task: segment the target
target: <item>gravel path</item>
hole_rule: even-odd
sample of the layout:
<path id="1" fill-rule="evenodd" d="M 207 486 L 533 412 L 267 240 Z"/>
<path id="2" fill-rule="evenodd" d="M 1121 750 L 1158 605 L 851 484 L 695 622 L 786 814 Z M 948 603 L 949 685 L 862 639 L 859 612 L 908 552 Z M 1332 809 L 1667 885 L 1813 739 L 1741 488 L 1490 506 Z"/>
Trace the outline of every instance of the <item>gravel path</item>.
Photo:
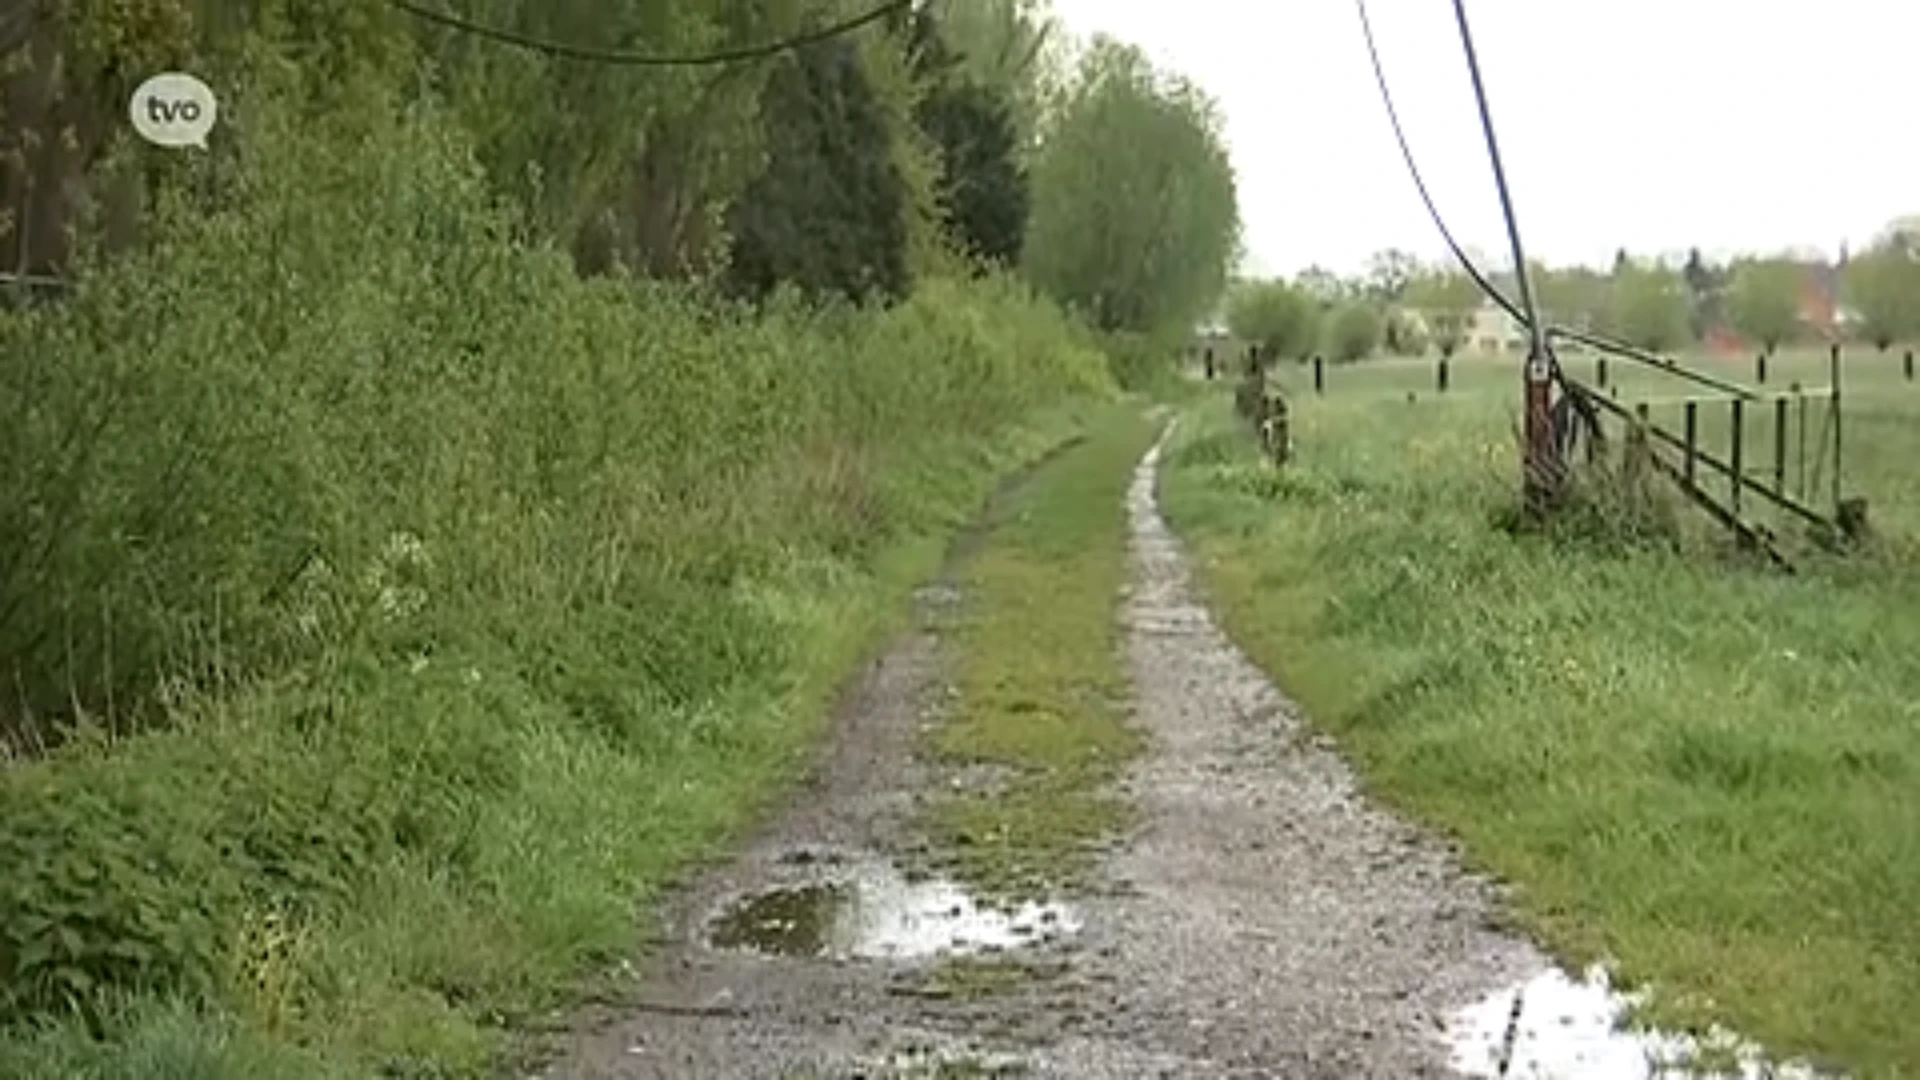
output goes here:
<path id="1" fill-rule="evenodd" d="M 1157 446 L 1139 465 L 1129 497 L 1136 577 L 1124 607 L 1138 723 L 1150 745 L 1125 784 L 1141 810 L 1141 826 L 1115 846 L 1105 868 L 1114 888 L 1075 899 L 1068 937 L 1011 953 L 1046 970 L 979 999 L 925 993 L 932 958 L 876 955 L 855 945 L 819 956 L 768 957 L 715 950 L 703 943 L 703 925 L 741 891 L 850 875 L 870 860 L 896 858 L 914 843 L 907 827 L 917 792 L 965 778 L 935 774 L 914 758 L 913 744 L 942 701 L 939 618 L 957 599 L 949 584 L 922 590 L 919 627 L 872 665 L 841 702 L 838 733 L 801 797 L 736 859 L 689 888 L 671 910 L 667 944 L 636 985 L 540 1075 L 557 1078 L 774 1078 L 936 1075 L 916 1050 L 964 1056 L 985 1076 L 1002 1055 L 1029 1076 L 1073 1078 L 1405 1078 L 1450 1076 L 1440 1021 L 1461 1007 L 1543 970 L 1546 962 L 1528 945 L 1491 928 L 1492 890 L 1462 874 L 1444 846 L 1367 804 L 1339 757 L 1310 733 L 1289 704 L 1219 631 L 1197 599 L 1184 554 L 1156 508 Z"/>

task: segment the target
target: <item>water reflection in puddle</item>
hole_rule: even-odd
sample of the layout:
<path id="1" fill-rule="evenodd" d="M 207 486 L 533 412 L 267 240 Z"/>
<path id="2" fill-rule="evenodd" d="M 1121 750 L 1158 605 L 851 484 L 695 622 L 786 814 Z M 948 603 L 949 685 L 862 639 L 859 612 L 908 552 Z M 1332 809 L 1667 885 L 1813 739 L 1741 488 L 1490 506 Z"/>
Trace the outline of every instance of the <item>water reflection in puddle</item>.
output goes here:
<path id="1" fill-rule="evenodd" d="M 864 864 L 850 868 L 836 881 L 766 891 L 743 898 L 718 915 L 709 927 L 710 941 L 718 948 L 745 949 L 781 956 L 904 959 L 944 954 L 963 955 L 1028 947 L 1076 933 L 1081 925 L 1072 909 L 1062 904 L 1029 902 L 1009 911 L 977 903 L 964 887 L 947 880 L 910 881 L 886 864 Z"/>
<path id="2" fill-rule="evenodd" d="M 1758 1048 L 1721 1029 L 1699 1039 L 1654 1031 L 1624 1030 L 1626 1013 L 1639 999 L 1612 990 L 1604 971 L 1596 967 L 1580 982 L 1554 968 L 1516 988 L 1503 991 L 1456 1013 L 1446 1029 L 1453 1052 L 1453 1067 L 1468 1077 L 1525 1080 L 1704 1080 L 1721 1077 L 1747 1080 L 1833 1080 L 1828 1075 L 1799 1064 L 1780 1065 L 1768 1063 Z M 1516 1020 L 1513 1009 L 1517 992 L 1522 1006 Z"/>

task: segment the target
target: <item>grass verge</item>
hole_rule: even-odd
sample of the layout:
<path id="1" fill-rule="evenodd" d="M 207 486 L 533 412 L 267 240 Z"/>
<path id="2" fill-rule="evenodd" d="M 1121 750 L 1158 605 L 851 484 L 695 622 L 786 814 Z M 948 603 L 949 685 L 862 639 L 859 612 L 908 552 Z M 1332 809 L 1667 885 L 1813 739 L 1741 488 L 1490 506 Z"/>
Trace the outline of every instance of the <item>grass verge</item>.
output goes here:
<path id="1" fill-rule="evenodd" d="M 1156 436 L 1155 422 L 1137 412 L 1097 430 L 1088 440 L 1041 469 L 1009 506 L 963 574 L 970 610 L 951 636 L 959 695 L 953 714 L 930 738 L 935 758 L 953 766 L 984 766 L 1003 772 L 1005 781 L 986 790 L 944 793 L 930 801 L 926 813 L 929 830 L 955 873 L 990 897 L 1033 896 L 1074 883 L 1090 864 L 1097 844 L 1125 822 L 1126 804 L 1106 788 L 1141 745 L 1125 716 L 1126 683 L 1116 611 L 1129 572 L 1125 494 L 1135 464 Z"/>
<path id="2" fill-rule="evenodd" d="M 1295 412 L 1298 466 L 1280 474 L 1262 466 L 1223 401 L 1193 409 L 1169 458 L 1166 505 L 1228 630 L 1344 747 L 1376 796 L 1461 838 L 1477 862 L 1519 887 L 1519 914 L 1528 928 L 1574 963 L 1610 957 L 1628 982 L 1651 983 L 1657 995 L 1650 1019 L 1682 1028 L 1719 1020 L 1785 1055 L 1840 1062 L 1861 1077 L 1911 1077 L 1920 1059 L 1920 939 L 1910 927 L 1920 896 L 1920 825 L 1911 798 L 1920 768 L 1920 566 L 1897 536 L 1864 562 L 1809 567 L 1794 579 L 1730 565 L 1701 550 L 1655 550 L 1612 540 L 1512 537 L 1488 522 L 1513 495 L 1504 395 L 1413 405 L 1401 393 L 1302 400 Z M 1858 475 L 1861 486 L 1894 496 L 1898 477 Z M 1912 427 L 1878 436 L 1916 443 Z"/>
<path id="3" fill-rule="evenodd" d="M 862 562 L 812 558 L 764 573 L 748 587 L 789 650 L 777 676 L 682 718 L 639 751 L 614 745 L 576 722 L 566 701 L 544 696 L 508 655 L 479 644 L 442 646 L 426 667 L 368 670 L 331 700 L 333 732 L 294 737 L 304 699 L 285 685 L 264 685 L 216 703 L 195 723 L 98 754 L 75 752 L 41 771 L 17 770 L 9 780 L 19 797 L 37 777 L 84 791 L 120 774 L 137 802 L 141 774 L 172 777 L 169 765 L 213 755 L 243 771 L 253 756 L 296 754 L 319 774 L 353 775 L 334 755 L 466 754 L 503 772 L 462 815 L 470 833 L 457 874 L 438 858 L 398 855 L 367 871 L 359 891 L 322 912 L 262 911 L 234 948 L 225 983 L 203 994 L 131 995 L 121 1007 L 0 1037 L 0 1075 L 21 1080 L 237 1080 L 259 1076 L 307 1080 L 373 1076 L 487 1076 L 516 1042 L 514 1032 L 543 1021 L 583 974 L 633 948 L 636 918 L 691 863 L 713 851 L 780 799 L 818 737 L 832 691 L 860 657 L 895 630 L 910 588 L 938 568 L 951 532 L 980 509 L 997 480 L 1113 413 L 1111 404 L 1059 408 L 991 441 L 931 453 L 925 471 L 940 472 L 938 494 L 923 486 L 914 529 Z M 575 673 L 579 691 L 615 693 L 623 672 Z M 917 485 L 905 460 L 895 482 Z"/>

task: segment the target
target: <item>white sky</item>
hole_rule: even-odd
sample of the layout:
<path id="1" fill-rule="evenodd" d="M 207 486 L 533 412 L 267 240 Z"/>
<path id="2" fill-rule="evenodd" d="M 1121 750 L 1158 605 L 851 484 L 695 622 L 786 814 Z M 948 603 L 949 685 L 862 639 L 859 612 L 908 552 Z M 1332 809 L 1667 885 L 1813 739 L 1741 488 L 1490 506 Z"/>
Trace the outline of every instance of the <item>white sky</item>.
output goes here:
<path id="1" fill-rule="evenodd" d="M 1467 9 L 1529 258 L 1606 265 L 1618 246 L 1640 253 L 1815 247 L 1833 253 L 1844 239 L 1860 247 L 1896 216 L 1920 213 L 1920 7 L 1912 0 L 1743 3 L 1738 0 L 1467 0 Z M 1076 37 L 1102 32 L 1143 47 L 1157 64 L 1199 82 L 1220 104 L 1238 179 L 1249 273 L 1291 273 L 1315 263 L 1343 272 L 1359 271 L 1369 253 L 1394 245 L 1434 259 L 1445 252 L 1400 158 L 1371 70 L 1353 0 L 1051 0 L 1055 12 Z M 1510 261 L 1451 3 L 1446 0 L 1370 0 L 1369 10 L 1388 80 L 1416 159 L 1447 222 L 1463 244 Z"/>

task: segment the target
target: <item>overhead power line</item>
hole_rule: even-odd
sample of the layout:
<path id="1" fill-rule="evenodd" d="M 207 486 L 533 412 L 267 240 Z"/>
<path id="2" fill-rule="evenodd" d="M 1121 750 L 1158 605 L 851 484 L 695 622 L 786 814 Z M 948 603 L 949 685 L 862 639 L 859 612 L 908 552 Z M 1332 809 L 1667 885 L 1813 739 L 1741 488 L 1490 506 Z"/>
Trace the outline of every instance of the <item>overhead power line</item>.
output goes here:
<path id="1" fill-rule="evenodd" d="M 1432 197 L 1410 148 L 1383 68 L 1365 0 L 1355 0 L 1375 78 L 1403 159 L 1419 194 L 1433 222 L 1453 256 L 1476 286 L 1491 300 L 1524 327 L 1530 321 L 1520 307 L 1502 293 L 1477 266 L 1454 237 Z"/>
<path id="2" fill-rule="evenodd" d="M 820 28 L 770 42 L 694 54 L 650 54 L 586 46 L 544 39 L 483 23 L 410 0 L 388 0 L 395 8 L 428 22 L 500 43 L 567 59 L 624 66 L 665 67 L 694 67 L 724 65 L 762 59 L 837 37 L 883 19 L 912 5 L 913 0 L 892 0 L 863 13 Z"/>

